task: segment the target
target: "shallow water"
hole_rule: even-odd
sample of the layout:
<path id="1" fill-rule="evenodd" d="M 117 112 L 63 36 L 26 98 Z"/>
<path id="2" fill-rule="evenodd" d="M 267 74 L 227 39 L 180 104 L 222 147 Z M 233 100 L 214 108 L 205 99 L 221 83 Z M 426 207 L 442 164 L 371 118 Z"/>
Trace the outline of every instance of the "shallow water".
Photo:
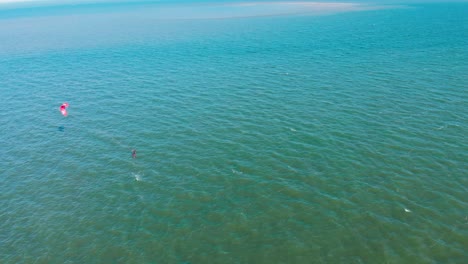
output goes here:
<path id="1" fill-rule="evenodd" d="M 468 21 L 466 4 L 434 4 L 317 16 L 308 15 L 189 20 L 137 18 L 133 11 L 115 16 L 102 9 L 93 13 L 64 16 L 25 16 L 0 19 L 0 146 L 0 263 L 465 263 L 467 259 L 467 123 Z M 65 101 L 70 103 L 68 118 L 63 118 L 57 108 Z M 131 149 L 137 149 L 137 159 L 131 159 Z"/>

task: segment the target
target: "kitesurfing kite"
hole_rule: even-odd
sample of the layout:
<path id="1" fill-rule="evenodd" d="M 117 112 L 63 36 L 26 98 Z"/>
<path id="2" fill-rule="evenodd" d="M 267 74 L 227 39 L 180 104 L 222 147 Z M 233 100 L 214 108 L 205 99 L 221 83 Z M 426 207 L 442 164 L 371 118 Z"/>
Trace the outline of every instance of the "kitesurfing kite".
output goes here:
<path id="1" fill-rule="evenodd" d="M 60 107 L 60 111 L 62 114 L 62 115 L 66 117 L 68 115 L 67 110 L 67 109 L 69 105 L 66 101 L 65 103 L 63 103 Z"/>

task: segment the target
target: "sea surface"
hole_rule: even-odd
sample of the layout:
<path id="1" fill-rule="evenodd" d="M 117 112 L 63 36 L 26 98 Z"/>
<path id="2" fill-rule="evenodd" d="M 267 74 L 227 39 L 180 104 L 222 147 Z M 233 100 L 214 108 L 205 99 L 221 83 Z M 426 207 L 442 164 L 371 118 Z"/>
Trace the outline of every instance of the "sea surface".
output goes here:
<path id="1" fill-rule="evenodd" d="M 224 13 L 212 5 L 187 7 L 187 1 L 174 4 L 141 2 L 134 4 L 70 5 L 33 8 L 0 8 L 0 263 L 192 263 L 468 263 L 468 3 L 448 4 L 410 4 L 341 12 L 288 12 L 279 14 L 277 10 L 247 9 L 233 11 L 224 5 Z M 67 118 L 60 114 L 59 107 L 64 101 L 70 104 Z M 137 150 L 137 157 L 132 160 L 131 149 Z"/>

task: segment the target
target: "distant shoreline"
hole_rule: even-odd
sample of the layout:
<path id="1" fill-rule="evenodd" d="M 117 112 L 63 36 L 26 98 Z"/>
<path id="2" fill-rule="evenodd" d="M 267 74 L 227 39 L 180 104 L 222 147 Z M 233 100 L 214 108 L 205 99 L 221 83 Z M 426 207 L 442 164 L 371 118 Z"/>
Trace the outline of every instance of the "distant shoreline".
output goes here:
<path id="1" fill-rule="evenodd" d="M 356 2 L 338 2 L 302 1 L 272 1 L 268 2 L 252 1 L 241 1 L 223 2 L 219 3 L 215 1 L 211 2 L 207 1 L 205 2 L 215 5 L 232 6 L 237 7 L 260 6 L 269 6 L 273 5 L 280 6 L 298 6 L 319 8 L 339 8 L 364 5 L 362 3 Z M 25 4 L 29 3 L 44 4 L 52 4 L 54 3 L 62 5 L 67 4 L 91 4 L 95 3 L 98 4 L 107 3 L 112 4 L 112 1 L 98 1 L 86 0 L 75 2 L 65 2 L 50 0 L 0 0 L 0 4 L 14 4 L 18 3 Z M 157 2 L 149 2 L 147 3 L 159 3 Z M 194 4 L 203 4 L 203 2 L 199 3 Z M 116 1 L 119 2 L 125 2 L 123 1 Z"/>
<path id="2" fill-rule="evenodd" d="M 160 2 L 150 2 L 140 5 L 132 5 L 132 10 L 140 12 L 139 8 L 143 7 L 145 11 L 154 10 L 153 16 L 162 19 L 217 19 L 243 17 L 256 17 L 286 15 L 310 14 L 315 15 L 380 9 L 385 8 L 389 8 L 390 6 L 377 5 L 355 2 L 340 2 L 326 2 L 294 1 L 290 2 L 284 1 L 269 1 L 265 2 L 257 1 L 247 1 L 217 2 L 205 1 L 207 2 L 167 3 L 161 6 L 157 6 Z M 114 2 L 108 1 L 98 1 L 86 0 L 75 3 L 67 2 L 64 3 L 51 0 L 0 0 L 0 6 L 13 7 L 28 7 L 51 6 L 57 5 L 64 6 L 78 6 L 83 3 L 87 8 L 91 8 L 95 3 L 102 9 L 104 4 L 112 7 Z M 116 1 L 115 3 L 121 3 L 124 1 Z"/>
<path id="3" fill-rule="evenodd" d="M 30 2 L 36 2 L 33 0 L 0 0 L 0 4 L 15 3 Z"/>

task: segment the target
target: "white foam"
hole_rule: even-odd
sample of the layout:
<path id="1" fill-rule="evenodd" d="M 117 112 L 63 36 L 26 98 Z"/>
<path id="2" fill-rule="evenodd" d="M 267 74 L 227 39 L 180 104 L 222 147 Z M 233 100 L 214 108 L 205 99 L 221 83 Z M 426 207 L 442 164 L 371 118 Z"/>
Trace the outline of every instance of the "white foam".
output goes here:
<path id="1" fill-rule="evenodd" d="M 233 174 L 244 174 L 240 171 L 238 171 L 234 169 L 232 169 Z"/>
<path id="2" fill-rule="evenodd" d="M 142 175 L 138 173 L 132 173 L 132 174 L 134 177 L 136 181 L 142 181 Z"/>

